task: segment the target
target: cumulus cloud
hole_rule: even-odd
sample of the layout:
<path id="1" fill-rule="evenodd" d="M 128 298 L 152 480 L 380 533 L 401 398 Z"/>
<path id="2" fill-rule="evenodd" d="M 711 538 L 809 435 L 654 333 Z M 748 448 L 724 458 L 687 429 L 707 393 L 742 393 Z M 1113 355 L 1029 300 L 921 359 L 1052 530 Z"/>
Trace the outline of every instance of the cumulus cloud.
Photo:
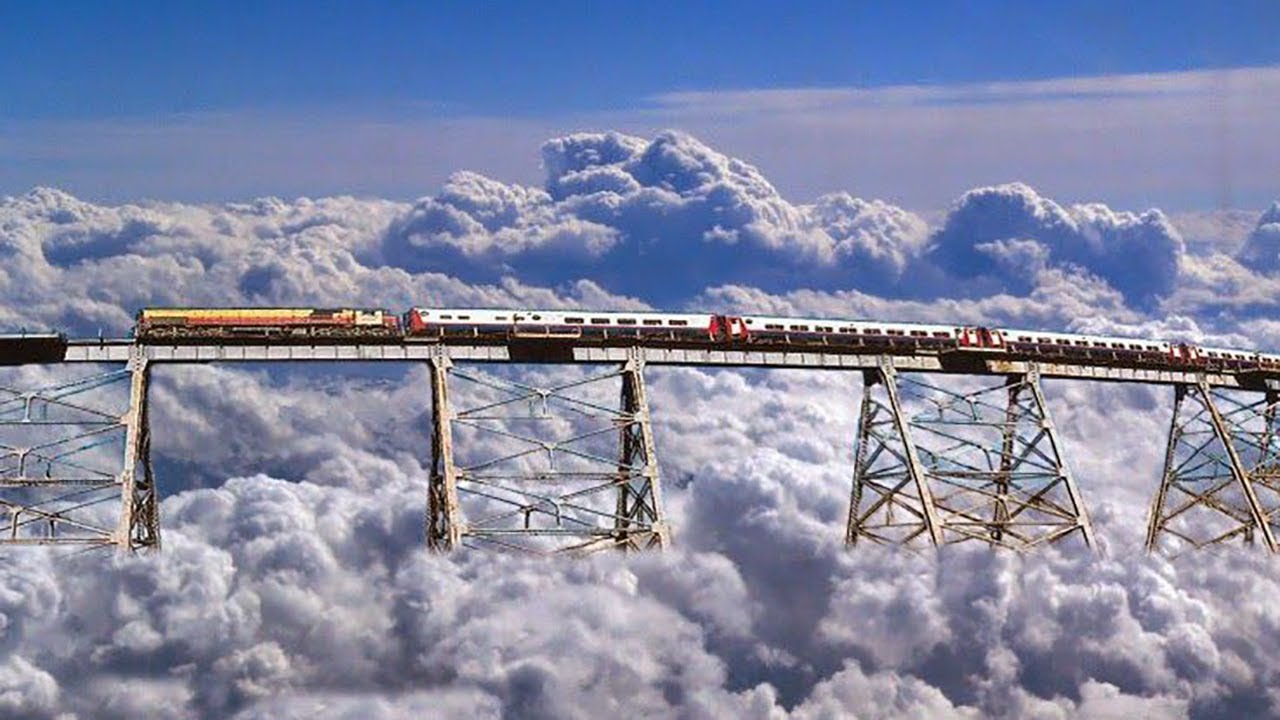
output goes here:
<path id="1" fill-rule="evenodd" d="M 589 276 L 612 290 L 668 303 L 682 301 L 711 284 L 742 283 L 777 293 L 800 285 L 820 290 L 858 289 L 902 297 L 974 297 L 1003 292 L 1025 295 L 1033 290 L 1042 269 L 1082 273 L 1098 278 L 1122 294 L 1129 305 L 1150 309 L 1178 287 L 1179 261 L 1187 246 L 1170 220 L 1158 210 L 1118 211 L 1097 203 L 1062 206 L 1020 183 L 976 189 L 961 196 L 934 232 L 920 216 L 880 200 L 865 200 L 840 191 L 806 204 L 785 200 L 757 167 L 718 152 L 688 135 L 668 130 L 650 141 L 614 133 L 579 134 L 551 140 L 543 146 L 544 189 L 509 185 L 471 173 L 457 173 L 437 195 L 424 198 L 391 225 L 383 243 L 382 262 L 414 269 L 446 267 L 473 282 L 490 282 L 508 272 L 545 284 L 569 275 Z"/>
<path id="2" fill-rule="evenodd" d="M 478 552 L 436 557 L 422 548 L 430 401 L 423 369 L 243 368 L 214 366 L 157 368 L 152 407 L 166 549 L 148 557 L 54 556 L 35 549 L 0 555 L 0 715 L 19 717 L 401 717 L 426 713 L 490 717 L 580 717 L 618 712 L 677 717 L 1238 717 L 1276 714 L 1280 661 L 1273 572 L 1258 554 L 1229 551 L 1211 563 L 1172 562 L 1140 555 L 1143 516 L 1159 470 L 1170 408 L 1167 390 L 1049 381 L 1045 391 L 1107 554 L 1100 559 L 1067 548 L 1019 557 L 960 547 L 928 556 L 841 546 L 860 386 L 857 374 L 649 368 L 647 377 L 676 548 L 664 554 L 545 561 Z M 1190 255 L 1163 216 L 1057 204 L 1020 185 L 967 193 L 932 232 L 918 215 L 839 192 L 806 205 L 785 201 L 759 170 L 677 132 L 647 140 L 609 133 L 567 136 L 544 145 L 545 186 L 530 189 L 460 172 L 437 195 L 412 203 L 342 198 L 279 200 L 209 206 L 156 203 L 102 207 L 47 188 L 0 201 L 0 324 L 61 327 L 78 334 L 126 332 L 139 305 L 201 303 L 645 307 L 675 304 L 715 309 L 1062 327 L 1232 344 L 1246 339 L 1280 343 L 1280 322 L 1205 311 L 1215 279 L 1264 277 L 1225 254 Z M 26 387 L 63 371 L 6 370 L 3 379 Z M 575 378 L 576 369 L 538 368 L 524 377 Z M 1125 268 L 1126 257 L 1152 262 L 1150 278 Z M 898 276 L 925 286 L 892 288 Z"/>
<path id="3" fill-rule="evenodd" d="M 1251 268 L 1270 274 L 1280 268 L 1280 201 L 1274 203 L 1260 217 L 1255 228 L 1246 239 L 1238 255 L 1241 262 Z"/>
<path id="4" fill-rule="evenodd" d="M 424 198 L 390 227 L 383 247 L 383 262 L 418 268 L 446 266 L 470 280 L 488 281 L 508 271 L 541 282 L 552 282 L 571 272 L 591 277 L 620 293 L 644 295 L 669 302 L 687 297 L 711 282 L 740 278 L 768 288 L 786 287 L 801 277 L 828 285 L 847 283 L 854 277 L 891 282 L 922 249 L 927 227 L 919 217 L 880 201 L 866 201 L 841 193 L 824 196 L 810 206 L 787 202 L 755 166 L 729 157 L 684 134 L 666 131 L 650 141 L 615 133 L 579 134 L 548 141 L 541 150 L 547 175 L 545 190 L 501 183 L 470 173 L 457 173 L 438 195 Z"/>
<path id="5" fill-rule="evenodd" d="M 1033 287 L 1035 263 L 1075 264 L 1109 283 L 1134 303 L 1149 305 L 1157 298 L 1168 294 L 1176 285 L 1179 258 L 1186 250 L 1180 234 L 1158 209 L 1138 214 L 1114 211 L 1101 204 L 1074 205 L 1067 208 L 1039 195 L 1027 185 L 1016 183 L 971 191 L 961 197 L 947 216 L 946 223 L 933 239 L 931 259 L 948 272 L 980 283 L 976 287 L 1006 289 L 1022 294 Z"/>

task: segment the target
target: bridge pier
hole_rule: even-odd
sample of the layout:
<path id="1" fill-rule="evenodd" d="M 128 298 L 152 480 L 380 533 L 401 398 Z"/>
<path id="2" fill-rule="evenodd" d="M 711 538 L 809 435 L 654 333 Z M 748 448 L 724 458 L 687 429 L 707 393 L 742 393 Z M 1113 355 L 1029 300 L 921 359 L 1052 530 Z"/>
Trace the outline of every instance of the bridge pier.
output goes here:
<path id="1" fill-rule="evenodd" d="M 130 381 L 129 407 L 122 421 L 125 425 L 125 445 L 122 471 L 120 476 L 121 496 L 121 516 L 117 531 L 117 546 L 132 551 L 140 549 L 158 550 L 160 546 L 159 501 L 151 458 L 151 446 L 148 404 L 150 377 L 150 362 L 136 345 L 128 366 Z"/>
<path id="2" fill-rule="evenodd" d="M 1245 400 L 1211 388 L 1203 378 L 1198 383 L 1175 385 L 1174 406 L 1161 481 L 1149 515 L 1146 540 L 1147 551 L 1165 550 L 1175 554 L 1185 549 L 1197 549 L 1238 539 L 1247 544 L 1260 543 L 1269 553 L 1278 551 L 1272 517 L 1280 506 L 1280 448 L 1276 436 L 1276 412 L 1280 397 L 1274 390 Z"/>
<path id="3" fill-rule="evenodd" d="M 147 409 L 150 365 L 140 349 L 135 348 L 124 368 L 32 390 L 0 386 L 0 545 L 41 545 L 115 547 L 123 552 L 159 548 L 158 496 L 150 455 L 150 429 Z M 128 397 L 124 412 L 117 410 L 120 394 Z"/>
<path id="4" fill-rule="evenodd" d="M 855 467 L 845 542 L 852 547 L 862 542 L 908 545 L 923 543 L 935 546 L 973 541 L 1020 551 L 1077 536 L 1088 546 L 1093 546 L 1093 533 L 1080 492 L 1061 453 L 1061 444 L 1044 399 L 1037 366 L 1031 365 L 1025 373 L 1008 376 L 1002 384 L 960 393 L 897 372 L 888 357 L 878 367 L 864 372 L 864 389 L 855 455 Z"/>
<path id="5" fill-rule="evenodd" d="M 634 353 L 619 368 L 564 383 L 539 386 L 452 365 L 444 356 L 430 360 L 432 391 L 433 441 L 427 522 L 429 547 L 441 551 L 482 546 L 536 554 L 583 553 L 603 549 L 641 550 L 665 547 L 669 540 L 641 359 Z M 451 380 L 469 383 L 479 403 L 460 409 L 452 404 Z M 603 394 L 618 381 L 620 400 L 616 406 Z M 494 439 L 506 444 L 506 451 L 485 448 Z"/>

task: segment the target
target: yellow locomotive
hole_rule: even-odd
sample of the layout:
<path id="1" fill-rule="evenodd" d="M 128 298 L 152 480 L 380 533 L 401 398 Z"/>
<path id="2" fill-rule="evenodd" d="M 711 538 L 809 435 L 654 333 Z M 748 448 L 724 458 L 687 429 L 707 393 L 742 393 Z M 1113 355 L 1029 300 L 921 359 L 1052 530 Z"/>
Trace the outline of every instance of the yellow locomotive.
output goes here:
<path id="1" fill-rule="evenodd" d="M 134 337 L 143 342 L 189 341 L 202 340 L 225 342 L 260 340 L 312 342 L 358 340 L 367 341 L 374 340 L 395 341 L 402 336 L 399 316 L 382 309 L 251 308 L 147 308 L 138 313 Z"/>

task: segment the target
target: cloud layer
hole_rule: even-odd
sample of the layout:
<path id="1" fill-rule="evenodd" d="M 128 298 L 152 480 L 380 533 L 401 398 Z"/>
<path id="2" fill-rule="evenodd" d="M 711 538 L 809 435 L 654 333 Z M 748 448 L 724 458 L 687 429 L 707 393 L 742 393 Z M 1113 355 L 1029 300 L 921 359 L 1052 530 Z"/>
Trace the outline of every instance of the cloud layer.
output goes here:
<path id="1" fill-rule="evenodd" d="M 580 717 L 610 713 L 682 717 L 1237 717 L 1276 714 L 1280 647 L 1272 565 L 1256 552 L 1226 552 L 1212 562 L 1172 562 L 1140 554 L 1141 528 L 1161 459 L 1171 397 L 1165 389 L 1050 382 L 1048 400 L 1105 547 L 1101 559 L 1067 547 L 1021 558 L 964 547 L 926 556 L 841 545 L 859 390 L 858 377 L 840 374 L 651 368 L 647 374 L 676 548 L 663 554 L 543 562 L 480 552 L 434 557 L 422 547 L 430 400 L 423 369 L 214 367 L 159 368 L 152 397 L 166 550 L 156 557 L 51 556 L 31 549 L 0 554 L 0 715 L 8 717 L 406 717 L 425 713 L 491 717 Z M 759 170 L 678 132 L 647 140 L 619 134 L 571 135 L 544 144 L 546 183 L 535 189 L 459 172 L 436 194 L 413 203 L 335 198 L 204 206 L 169 204 L 98 206 L 48 188 L 0 201 L 0 325 L 127 332 L 134 309 L 149 304 L 415 304 L 707 308 L 1081 328 L 1280 348 L 1280 324 L 1258 318 L 1277 298 L 1266 258 L 1274 207 L 1236 258 L 1211 245 L 1192 250 L 1163 213 L 1057 203 L 1018 183 L 963 194 L 937 226 L 888 203 L 837 193 L 803 205 L 784 200 Z M 5 370 L 4 380 L 32 384 L 58 374 Z M 577 370 L 528 370 L 553 379 Z"/>

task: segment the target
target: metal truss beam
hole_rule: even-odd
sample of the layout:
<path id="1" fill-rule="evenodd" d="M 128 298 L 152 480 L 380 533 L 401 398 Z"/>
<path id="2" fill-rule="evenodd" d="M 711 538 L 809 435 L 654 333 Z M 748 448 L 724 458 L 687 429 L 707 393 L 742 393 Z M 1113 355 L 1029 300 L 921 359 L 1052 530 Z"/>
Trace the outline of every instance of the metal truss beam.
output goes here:
<path id="1" fill-rule="evenodd" d="M 1037 370 L 1033 365 L 1025 374 L 1009 376 L 1001 385 L 961 393 L 899 374 L 888 364 L 866 373 L 855 458 L 855 468 L 845 540 L 850 546 L 863 542 L 910 545 L 922 540 L 934 546 L 974 541 L 1022 551 L 1078 535 L 1086 545 L 1093 546 L 1093 532 L 1079 490 L 1062 455 L 1061 444 L 1045 403 Z"/>
<path id="2" fill-rule="evenodd" d="M 137 353 L 124 368 L 32 390 L 0 386 L 0 545 L 48 545 L 116 548 L 126 551 L 159 548 L 160 539 L 157 490 L 150 458 L 150 434 L 147 409 L 149 363 Z M 121 394 L 128 402 L 123 412 L 105 407 L 118 405 Z"/>
<path id="3" fill-rule="evenodd" d="M 617 369 L 542 387 L 481 372 L 453 367 L 445 357 L 431 361 L 433 412 L 433 452 L 428 509 L 428 544 L 439 551 L 460 547 L 486 547 L 537 554 L 582 553 L 608 548 L 638 550 L 664 547 L 669 542 L 642 365 L 635 356 Z M 459 381 L 470 384 L 475 405 L 455 408 L 448 385 Z M 601 392 L 620 382 L 620 405 L 614 406 Z"/>
<path id="4" fill-rule="evenodd" d="M 1249 545 L 1259 540 L 1270 553 L 1278 551 L 1273 519 L 1280 506 L 1280 448 L 1276 441 L 1276 411 L 1280 396 L 1274 391 L 1242 398 L 1212 389 L 1207 382 L 1175 386 L 1175 399 L 1162 478 L 1149 514 L 1146 541 L 1148 551 L 1167 551 L 1174 556 L 1187 549 L 1198 549 L 1222 544 L 1238 539 Z"/>

